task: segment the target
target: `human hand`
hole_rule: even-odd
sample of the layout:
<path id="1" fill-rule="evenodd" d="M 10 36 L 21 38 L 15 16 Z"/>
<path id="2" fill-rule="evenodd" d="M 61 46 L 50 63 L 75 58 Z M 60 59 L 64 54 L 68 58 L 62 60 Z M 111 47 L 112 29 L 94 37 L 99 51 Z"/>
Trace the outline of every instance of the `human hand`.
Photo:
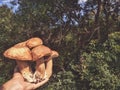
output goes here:
<path id="1" fill-rule="evenodd" d="M 1 86 L 0 90 L 34 90 L 39 87 L 45 84 L 49 79 L 47 78 L 44 80 L 38 83 L 30 83 L 24 80 L 23 76 L 21 75 L 22 74 L 17 71 L 16 70 L 15 68 L 15 72 L 12 79 L 11 79 Z"/>

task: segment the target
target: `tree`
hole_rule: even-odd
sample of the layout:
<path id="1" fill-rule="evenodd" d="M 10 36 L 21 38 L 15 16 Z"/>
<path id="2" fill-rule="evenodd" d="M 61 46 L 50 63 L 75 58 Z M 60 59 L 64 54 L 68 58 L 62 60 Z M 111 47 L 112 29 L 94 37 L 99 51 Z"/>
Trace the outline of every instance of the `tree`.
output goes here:
<path id="1" fill-rule="evenodd" d="M 115 79 L 118 79 L 119 74 L 117 73 L 119 67 L 116 69 L 115 65 L 111 65 L 111 63 L 116 63 L 113 61 L 107 61 L 109 57 L 115 56 L 117 59 L 114 60 L 119 59 L 118 55 L 116 55 L 120 53 L 116 51 L 113 53 L 105 48 L 104 44 L 112 43 L 113 44 L 108 47 L 113 48 L 114 44 L 112 42 L 115 41 L 108 36 L 108 35 L 119 30 L 120 19 L 119 14 L 119 1 L 117 0 L 111 1 L 113 0 L 89 0 L 85 3 L 78 4 L 78 0 L 51 0 L 53 1 L 47 0 L 36 0 L 32 1 L 28 0 L 19 0 L 19 7 L 17 12 L 13 13 L 10 12 L 10 9 L 6 8 L 4 11 L 1 7 L 1 11 L 0 16 L 7 9 L 10 14 L 6 14 L 3 16 L 8 18 L 3 25 L 1 30 L 7 30 L 6 34 L 5 32 L 0 33 L 1 43 L 5 44 L 1 46 L 1 53 L 7 48 L 14 44 L 28 39 L 32 37 L 39 37 L 44 40 L 44 44 L 56 50 L 60 53 L 60 57 L 57 60 L 59 61 L 54 61 L 54 72 L 53 76 L 47 86 L 40 88 L 43 89 L 49 89 L 47 88 L 56 89 L 83 89 L 87 90 L 90 89 L 98 89 L 103 83 L 102 89 L 106 89 L 105 85 L 107 85 L 116 90 L 118 84 Z M 107 50 L 108 57 L 105 57 L 105 50 Z M 107 77 L 106 79 L 101 76 L 101 72 L 103 76 Z M 111 73 L 115 78 L 110 77 Z M 4 28 L 4 26 L 9 26 L 9 28 Z M 85 60 L 82 56 L 86 56 Z M 94 79 L 93 75 L 97 75 Z M 108 81 L 112 79 L 112 83 Z M 114 45 L 117 47 L 118 43 Z M 107 82 L 105 84 L 104 80 Z M 116 64 L 119 66 L 119 63 Z M 96 72 L 92 70 L 98 71 Z M 113 83 L 114 81 L 116 85 Z M 112 53 L 113 55 L 109 54 Z M 88 64 L 88 66 L 85 65 Z M 115 37 L 118 38 L 120 37 Z M 116 38 L 115 40 L 116 43 Z M 100 61 L 100 66 L 99 64 Z"/>

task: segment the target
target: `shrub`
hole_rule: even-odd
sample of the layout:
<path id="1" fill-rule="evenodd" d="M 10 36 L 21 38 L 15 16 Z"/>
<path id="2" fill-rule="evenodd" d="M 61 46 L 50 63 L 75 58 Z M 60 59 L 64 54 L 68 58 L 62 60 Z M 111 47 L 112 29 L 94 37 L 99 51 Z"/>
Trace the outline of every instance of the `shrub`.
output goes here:
<path id="1" fill-rule="evenodd" d="M 82 57 L 84 57 L 85 61 L 84 59 L 83 65 L 86 67 L 82 69 L 82 79 L 87 81 L 87 82 L 89 85 L 90 90 L 119 90 L 120 88 L 120 58 L 119 59 L 120 51 L 120 32 L 114 32 L 116 33 L 109 34 L 109 39 L 105 42 L 103 44 L 99 44 L 94 40 L 91 41 L 88 47 L 86 52 L 83 52 Z"/>

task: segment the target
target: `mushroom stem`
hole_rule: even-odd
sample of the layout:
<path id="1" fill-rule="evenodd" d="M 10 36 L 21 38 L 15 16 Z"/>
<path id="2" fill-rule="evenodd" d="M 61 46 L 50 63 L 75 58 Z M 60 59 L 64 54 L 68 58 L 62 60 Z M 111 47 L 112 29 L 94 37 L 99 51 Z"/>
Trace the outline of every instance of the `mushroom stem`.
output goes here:
<path id="1" fill-rule="evenodd" d="M 28 64 L 28 63 L 24 61 L 16 60 L 19 70 L 25 79 L 29 82 L 33 82 L 33 77 L 32 70 Z"/>
<path id="2" fill-rule="evenodd" d="M 50 78 L 52 74 L 53 62 L 51 58 L 50 60 L 46 61 L 46 66 L 45 64 L 46 68 L 47 78 Z"/>
<path id="3" fill-rule="evenodd" d="M 44 58 L 42 58 L 36 61 L 36 70 L 34 76 L 35 74 L 35 78 L 40 79 L 44 79 L 45 77 L 45 69 Z"/>

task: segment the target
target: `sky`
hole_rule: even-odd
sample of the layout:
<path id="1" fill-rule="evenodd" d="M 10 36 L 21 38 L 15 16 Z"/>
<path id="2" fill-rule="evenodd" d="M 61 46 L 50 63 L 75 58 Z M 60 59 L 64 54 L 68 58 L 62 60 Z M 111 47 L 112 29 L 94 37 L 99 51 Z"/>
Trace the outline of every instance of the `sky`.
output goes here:
<path id="1" fill-rule="evenodd" d="M 0 3 L 7 3 L 13 1 L 17 1 L 15 0 L 0 0 Z M 88 0 L 78 0 L 78 3 L 85 2 Z"/>
<path id="2" fill-rule="evenodd" d="M 88 0 L 78 0 L 78 4 L 84 3 Z"/>
<path id="3" fill-rule="evenodd" d="M 0 5 L 5 4 L 7 4 L 9 6 L 11 4 L 8 4 L 12 1 L 19 1 L 17 0 L 0 0 Z M 88 0 L 78 0 L 78 4 L 86 2 Z"/>
<path id="4" fill-rule="evenodd" d="M 10 8 L 12 8 L 13 12 L 15 12 L 19 6 L 19 4 L 17 4 L 18 0 L 0 0 L 0 6 L 5 5 L 6 5 Z M 10 2 L 13 2 L 11 1 L 15 1 L 16 5 L 13 6 Z"/>
<path id="5" fill-rule="evenodd" d="M 10 8 L 12 8 L 13 12 L 15 12 L 19 6 L 19 4 L 17 2 L 20 0 L 0 0 L 0 6 L 5 5 L 6 5 Z M 84 4 L 87 0 L 78 0 L 78 4 L 82 4 L 80 3 Z M 14 1 L 16 2 L 16 5 L 13 6 L 10 2 L 11 2 Z"/>

